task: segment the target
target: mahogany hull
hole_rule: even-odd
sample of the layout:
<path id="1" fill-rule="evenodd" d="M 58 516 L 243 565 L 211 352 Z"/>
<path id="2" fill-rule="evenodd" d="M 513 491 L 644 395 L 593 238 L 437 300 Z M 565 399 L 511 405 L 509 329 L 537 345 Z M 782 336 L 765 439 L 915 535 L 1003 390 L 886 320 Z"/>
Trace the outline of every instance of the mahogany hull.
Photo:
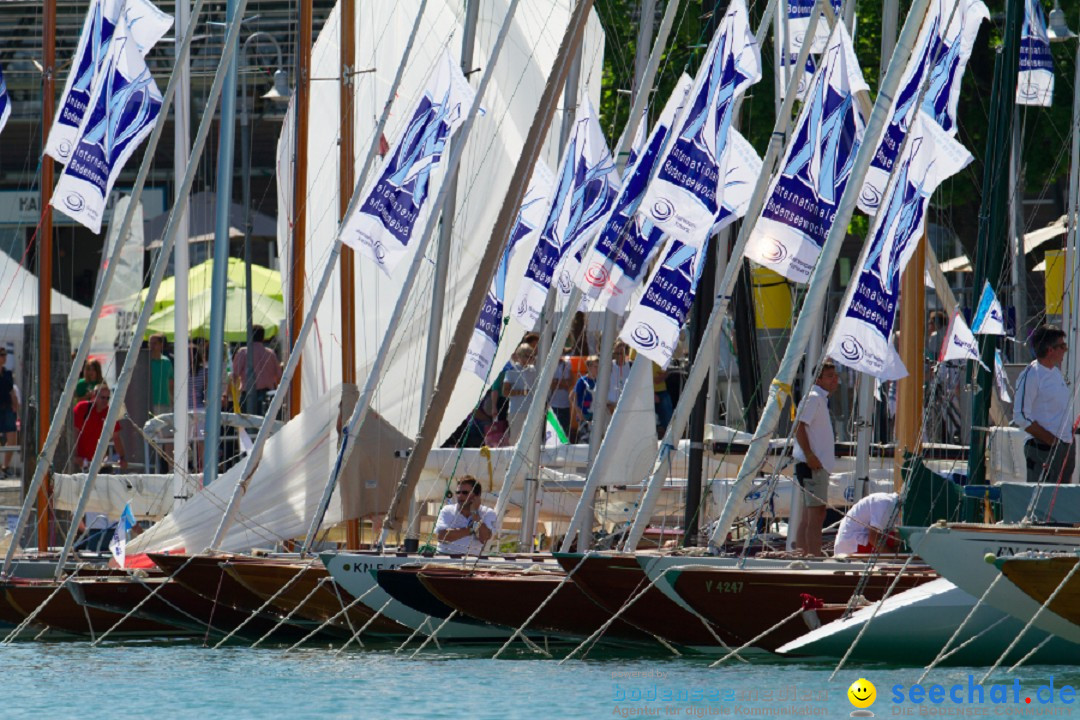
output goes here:
<path id="1" fill-rule="evenodd" d="M 1046 604 L 1047 599 L 1058 589 L 1065 577 L 1075 566 L 1078 561 L 1076 557 L 1066 557 L 1003 559 L 997 561 L 1002 572 L 1013 584 L 1040 604 Z M 1073 575 L 1057 594 L 1047 609 L 1074 624 L 1080 624 L 1080 579 L 1077 573 Z"/>
<path id="2" fill-rule="evenodd" d="M 551 574 L 533 575 L 514 573 L 479 573 L 468 575 L 421 571 L 418 578 L 437 598 L 464 614 L 487 623 L 518 629 L 543 604 L 542 610 L 530 621 L 528 629 L 583 637 L 591 635 L 611 618 L 611 613 L 600 606 L 571 581 L 559 584 L 564 576 Z M 605 632 L 605 637 L 637 641 L 653 641 L 650 635 L 627 623 L 617 620 Z"/>
<path id="3" fill-rule="evenodd" d="M 322 564 L 308 566 L 272 560 L 246 560 L 242 562 L 224 562 L 222 568 L 238 582 L 264 601 L 274 597 L 270 605 L 285 615 L 293 613 L 293 617 L 320 624 L 338 615 L 344 606 L 349 605 L 353 598 L 346 591 L 335 584 Z M 331 624 L 345 631 L 354 632 L 369 622 L 376 613 L 362 603 L 356 603 Z M 406 635 L 411 632 L 408 628 L 380 614 L 370 624 L 364 633 L 394 635 Z M 292 580 L 291 585 L 282 590 Z"/>
<path id="4" fill-rule="evenodd" d="M 13 580 L 0 583 L 6 606 L 20 615 L 19 623 L 41 605 L 47 602 L 31 623 L 38 628 L 48 628 L 62 633 L 89 637 L 99 635 L 113 627 L 122 618 L 121 614 L 95 608 L 86 608 L 77 603 L 67 587 L 53 594 L 59 581 L 51 580 Z M 126 618 L 109 636 L 113 638 L 159 636 L 175 636 L 185 634 L 174 626 L 137 617 Z"/>
<path id="5" fill-rule="evenodd" d="M 754 643 L 754 647 L 770 651 L 805 634 L 808 627 L 799 614 L 792 615 L 803 606 L 802 593 L 830 604 L 846 603 L 859 586 L 863 573 L 857 569 L 846 571 L 828 571 L 824 570 L 711 568 L 701 570 L 691 569 L 670 573 L 668 577 L 675 592 L 692 608 L 714 624 L 723 637 L 733 639 L 729 644 L 740 646 L 769 631 Z M 874 570 L 860 592 L 870 601 L 878 601 L 896 577 L 896 570 Z M 893 592 L 898 593 L 937 577 L 933 573 L 908 571 L 901 576 Z"/>
<path id="6" fill-rule="evenodd" d="M 649 584 L 649 578 L 633 556 L 572 556 L 561 555 L 555 557 L 566 571 L 571 572 L 580 562 L 582 566 L 571 577 L 572 581 L 591 599 L 605 610 L 609 616 L 619 611 L 633 597 Z M 705 648 L 722 646 L 701 620 L 653 586 L 620 615 L 620 619 L 646 633 L 680 645 Z M 722 639 L 729 643 L 734 639 L 720 634 Z"/>

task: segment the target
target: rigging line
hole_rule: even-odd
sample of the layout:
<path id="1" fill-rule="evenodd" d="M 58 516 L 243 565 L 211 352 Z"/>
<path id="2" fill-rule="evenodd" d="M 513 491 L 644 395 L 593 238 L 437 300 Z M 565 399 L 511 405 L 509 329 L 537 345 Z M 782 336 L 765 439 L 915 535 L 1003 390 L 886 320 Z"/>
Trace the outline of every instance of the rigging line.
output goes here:
<path id="1" fill-rule="evenodd" d="M 1041 642 L 1036 645 L 1026 654 L 1012 666 L 1006 672 L 1011 673 L 1032 657 L 1055 637 L 1053 634 L 1047 633 L 1047 635 Z M 1003 621 L 1006 618 L 1002 618 Z"/>
<path id="2" fill-rule="evenodd" d="M 294 644 L 284 650 L 282 654 L 288 654 L 314 636 L 358 604 L 369 594 L 381 586 L 374 584 L 373 586 L 357 597 L 346 606 L 329 618 L 325 620 L 313 630 Z"/>
<path id="3" fill-rule="evenodd" d="M 310 560 L 301 564 L 293 576 L 268 598 L 243 621 L 218 642 L 213 648 L 216 649 L 234 636 L 253 619 L 264 611 L 305 573 L 318 558 L 314 555 Z M 292 613 L 283 618 L 250 647 L 254 648 L 274 632 L 291 617 Z M 224 568 L 221 575 L 224 576 Z"/>
<path id="4" fill-rule="evenodd" d="M 429 642 L 433 641 L 440 630 L 444 627 L 458 614 L 458 610 L 454 609 L 430 635 L 428 635 L 418 648 L 411 654 L 409 659 L 413 659 L 426 647 Z M 438 645 L 437 640 L 435 645 Z"/>
<path id="5" fill-rule="evenodd" d="M 252 650 L 259 645 L 279 628 L 290 620 L 323 586 L 327 581 L 332 581 L 331 577 L 328 575 L 319 579 L 301 601 L 295 604 L 291 610 L 286 615 L 282 616 L 274 626 L 250 646 Z M 341 603 L 343 610 L 345 603 Z"/>
<path id="6" fill-rule="evenodd" d="M 360 642 L 361 647 L 363 647 L 363 643 L 359 641 L 359 637 L 376 619 L 380 617 L 393 600 L 393 598 L 388 598 L 378 610 L 354 633 L 352 637 L 333 654 L 340 655 L 353 641 Z"/>
<path id="7" fill-rule="evenodd" d="M 1063 588 L 1067 586 L 1072 578 L 1080 568 L 1080 557 L 1057 586 L 1026 623 L 1019 633 L 992 666 L 980 680 L 979 685 L 983 684 L 1004 660 L 1007 655 L 1012 651 L 1035 622 L 1056 598 Z M 999 568 L 999 575 L 1004 574 Z"/>

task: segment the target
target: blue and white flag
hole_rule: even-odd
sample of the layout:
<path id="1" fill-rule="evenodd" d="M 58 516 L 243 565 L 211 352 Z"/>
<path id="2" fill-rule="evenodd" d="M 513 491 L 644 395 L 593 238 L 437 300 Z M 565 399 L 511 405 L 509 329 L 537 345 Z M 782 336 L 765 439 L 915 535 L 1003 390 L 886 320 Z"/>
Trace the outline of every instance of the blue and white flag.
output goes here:
<path id="1" fill-rule="evenodd" d="M 10 97 L 7 90 L 6 83 L 3 76 L 2 67 L 0 67 L 0 132 L 2 132 L 11 114 L 11 106 Z"/>
<path id="2" fill-rule="evenodd" d="M 483 305 L 467 351 L 464 367 L 482 379 L 487 379 L 500 340 L 504 317 L 503 311 L 506 294 L 507 277 L 515 257 L 532 254 L 548 205 L 554 184 L 554 176 L 548 165 L 542 160 L 537 160 L 529 185 L 519 210 L 517 218 Z"/>
<path id="3" fill-rule="evenodd" d="M 658 159 L 693 82 L 687 74 L 682 75 L 642 149 L 632 154 L 633 164 L 628 163 L 624 176 L 622 187 L 595 246 L 582 266 L 584 270 L 577 275 L 576 283 L 588 299 L 593 300 L 604 296 L 607 308 L 620 313 L 625 311 L 630 291 L 641 281 L 647 264 L 659 248 L 662 232 L 651 223 L 635 214 Z"/>
<path id="4" fill-rule="evenodd" d="M 863 263 L 851 281 L 826 353 L 841 364 L 884 380 L 895 380 L 907 376 L 907 371 L 891 342 L 899 296 L 901 275 L 924 232 L 926 207 L 933 192 L 939 184 L 965 167 L 973 159 L 968 151 L 924 112 L 919 112 L 910 129 L 910 137 L 887 192 L 885 200 L 871 227 L 869 243 Z"/>
<path id="5" fill-rule="evenodd" d="M 796 65 L 808 29 L 811 15 L 817 0 L 787 0 L 787 22 L 778 23 L 774 50 L 777 66 L 786 68 Z M 815 55 L 822 53 L 830 36 L 828 25 L 822 16 L 817 25 L 814 38 L 805 64 L 800 76 L 796 97 L 800 100 L 804 98 L 816 69 Z M 843 0 L 830 0 L 838 24 L 842 24 L 842 12 Z M 782 75 L 779 90 L 781 100 L 786 95 L 787 83 Z"/>
<path id="6" fill-rule="evenodd" d="M 126 559 L 126 548 L 127 536 L 129 532 L 137 523 L 130 507 L 130 501 L 125 505 L 115 528 L 114 536 L 109 543 L 109 549 L 119 567 L 124 568 Z"/>
<path id="7" fill-rule="evenodd" d="M 1043 8 L 1040 0 L 1025 0 L 1025 13 L 1022 31 L 1016 99 L 1017 105 L 1041 106 L 1048 107 L 1052 105 L 1055 78 L 1053 61 Z"/>
<path id="8" fill-rule="evenodd" d="M 975 360 L 986 369 L 989 370 L 981 360 L 978 346 L 975 337 L 960 312 L 956 311 L 951 320 L 939 353 L 938 362 L 946 362 L 952 360 Z"/>
<path id="9" fill-rule="evenodd" d="M 475 97 L 474 91 L 449 53 L 445 49 L 429 77 L 426 88 L 409 115 L 410 119 L 395 143 L 381 172 L 365 191 L 364 198 L 345 222 L 341 234 L 342 241 L 373 261 L 389 276 L 407 254 L 409 241 L 430 193 L 431 176 L 441 160 L 452 132 L 463 123 Z"/>
<path id="10" fill-rule="evenodd" d="M 1004 367 L 1004 363 L 1000 348 L 995 348 L 995 379 L 1000 398 L 1003 402 L 1008 403 L 1012 402 L 1012 390 Z"/>
<path id="11" fill-rule="evenodd" d="M 81 33 L 45 148 L 45 153 L 64 165 L 71 157 L 82 120 L 89 105 L 92 92 L 108 57 L 116 26 L 122 14 L 130 32 L 130 36 L 143 56 L 160 40 L 172 25 L 173 18 L 157 9 L 149 0 L 91 0 Z"/>
<path id="12" fill-rule="evenodd" d="M 972 324 L 972 330 L 976 334 L 1005 335 L 1004 316 L 1002 307 L 990 284 L 987 280 L 982 291 Z"/>
<path id="13" fill-rule="evenodd" d="M 843 23 L 836 23 L 823 56 L 823 65 L 815 80 L 785 153 L 780 172 L 772 181 L 760 218 L 754 227 L 746 248 L 746 257 L 796 282 L 807 282 L 830 229 L 866 128 L 854 100 L 854 93 L 867 90 L 851 41 Z"/>
<path id="14" fill-rule="evenodd" d="M 125 21 L 121 17 L 114 34 L 109 56 L 99 81 L 95 86 L 69 160 L 52 195 L 51 204 L 95 233 L 99 233 L 109 193 L 127 161 L 152 130 L 159 117 L 162 97 L 138 47 L 131 37 Z"/>
<path id="15" fill-rule="evenodd" d="M 673 141 L 668 144 L 660 160 L 660 170 L 646 190 L 639 212 L 670 237 L 695 247 L 703 246 L 723 207 L 724 151 L 738 98 L 751 85 L 761 79 L 760 48 L 751 30 L 743 0 L 732 0 L 700 68 Z"/>
<path id="16" fill-rule="evenodd" d="M 670 237 L 664 250 L 664 261 L 655 267 L 639 303 L 629 315 L 619 336 L 649 359 L 666 368 L 674 353 L 694 299 L 702 267 L 701 261 L 708 251 L 708 241 L 700 249 Z M 762 161 L 749 143 L 735 131 L 731 131 L 730 141 L 727 145 L 726 179 L 723 191 L 723 202 L 714 233 L 746 214 L 755 183 L 761 172 Z"/>
<path id="17" fill-rule="evenodd" d="M 986 6 L 981 0 L 933 0 L 900 85 L 900 91 L 895 98 L 890 114 L 891 119 L 884 131 L 861 190 L 858 207 L 871 216 L 879 206 L 893 166 L 913 117 L 921 85 L 929 72 L 922 109 L 952 136 L 956 134 L 956 115 L 961 82 L 980 24 L 990 16 Z"/>
<path id="18" fill-rule="evenodd" d="M 553 281 L 561 267 L 562 260 L 570 252 L 580 252 L 582 244 L 588 241 L 613 206 L 620 184 L 611 153 L 608 148 L 591 102 L 586 98 L 580 102 L 571 137 L 564 151 L 542 229 L 513 305 L 513 317 L 527 332 L 535 329 Z"/>

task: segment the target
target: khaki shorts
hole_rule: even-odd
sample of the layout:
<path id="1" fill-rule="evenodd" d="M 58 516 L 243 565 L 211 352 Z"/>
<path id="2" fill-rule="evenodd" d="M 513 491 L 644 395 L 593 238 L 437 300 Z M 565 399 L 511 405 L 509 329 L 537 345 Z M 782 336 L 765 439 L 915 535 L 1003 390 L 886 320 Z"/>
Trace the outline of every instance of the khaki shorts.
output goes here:
<path id="1" fill-rule="evenodd" d="M 827 505 L 827 500 L 830 475 L 828 471 L 824 469 L 811 470 L 807 464 L 801 462 L 796 464 L 795 472 L 796 477 L 803 490 L 803 503 L 805 507 L 821 507 Z"/>

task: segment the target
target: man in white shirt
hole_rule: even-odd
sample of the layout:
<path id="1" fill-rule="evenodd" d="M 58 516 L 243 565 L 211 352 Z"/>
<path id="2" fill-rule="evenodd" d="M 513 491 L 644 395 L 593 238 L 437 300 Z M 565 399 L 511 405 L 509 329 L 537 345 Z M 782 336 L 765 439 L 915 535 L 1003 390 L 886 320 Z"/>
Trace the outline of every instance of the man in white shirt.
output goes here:
<path id="1" fill-rule="evenodd" d="M 835 468 L 835 434 L 828 406 L 828 396 L 839 387 L 839 376 L 834 363 L 826 359 L 822 364 L 815 384 L 803 399 L 798 410 L 794 453 L 796 478 L 802 487 L 803 507 L 796 533 L 795 549 L 803 553 L 815 557 L 822 555 L 822 528 L 826 513 L 830 472 Z"/>
<path id="2" fill-rule="evenodd" d="M 1032 332 L 1031 341 L 1037 357 L 1019 376 L 1014 401 L 1014 423 L 1029 435 L 1024 447 L 1028 482 L 1070 482 L 1075 461 L 1072 439 L 1074 415 L 1071 404 L 1071 391 L 1066 383 L 1060 368 L 1068 348 L 1063 330 L 1051 325 L 1041 325 Z"/>
<path id="3" fill-rule="evenodd" d="M 455 495 L 456 503 L 448 504 L 442 508 L 436 523 L 435 530 L 438 541 L 438 551 L 446 554 L 480 555 L 486 543 L 492 536 L 496 528 L 496 516 L 493 509 L 482 505 L 482 485 L 473 477 L 465 474 L 458 482 Z"/>
<path id="4" fill-rule="evenodd" d="M 612 368 L 609 384 L 607 401 L 609 413 L 613 413 L 629 376 L 631 366 L 628 360 L 629 347 L 626 343 L 620 340 L 615 343 L 613 350 Z"/>
<path id="5" fill-rule="evenodd" d="M 871 553 L 896 541 L 888 532 L 893 516 L 893 512 L 899 496 L 895 493 L 873 493 L 860 500 L 851 507 L 841 522 L 834 547 L 834 555 L 848 555 L 856 553 Z M 879 548 L 883 536 L 886 544 Z"/>

